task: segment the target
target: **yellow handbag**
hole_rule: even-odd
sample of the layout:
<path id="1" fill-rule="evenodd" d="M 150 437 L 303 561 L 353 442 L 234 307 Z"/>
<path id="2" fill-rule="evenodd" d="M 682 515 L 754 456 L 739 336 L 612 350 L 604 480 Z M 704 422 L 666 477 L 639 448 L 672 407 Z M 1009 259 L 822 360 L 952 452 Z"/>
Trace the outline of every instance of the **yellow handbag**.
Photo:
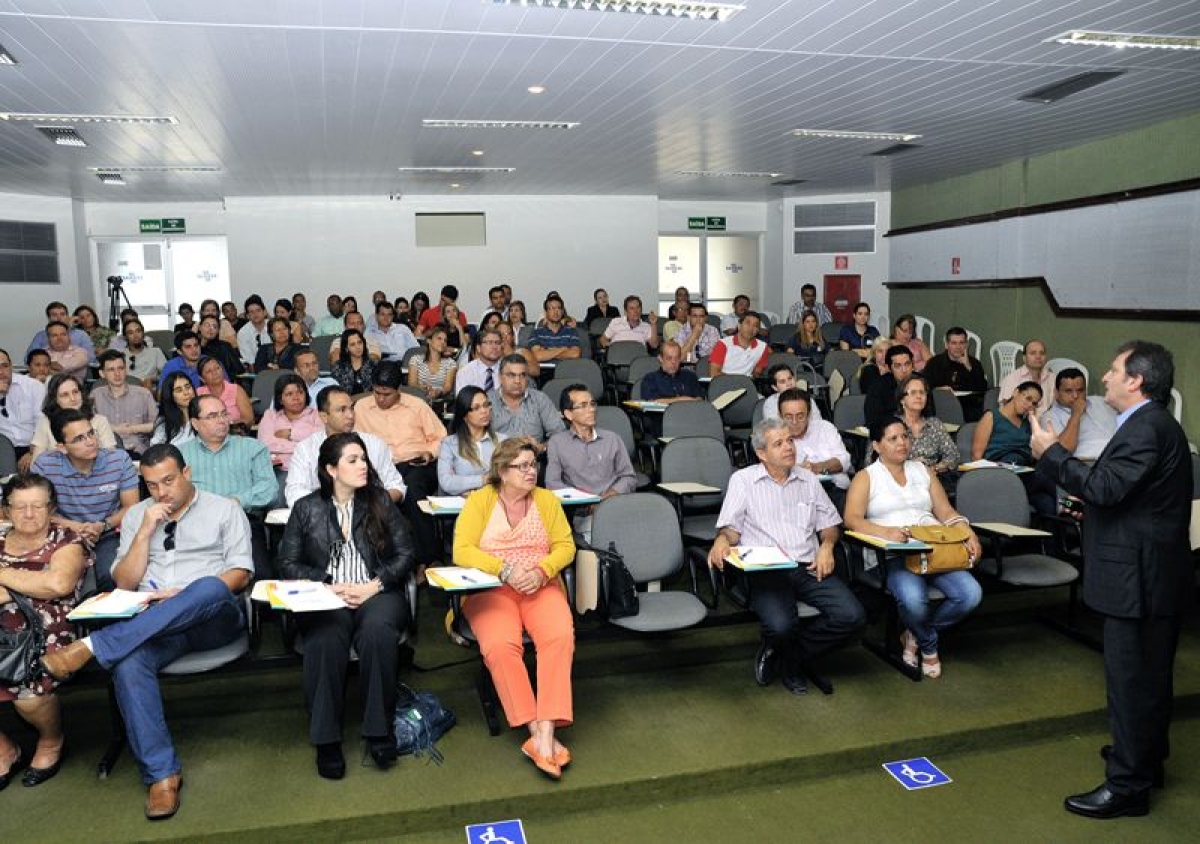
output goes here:
<path id="1" fill-rule="evenodd" d="M 963 524 L 947 525 L 921 525 L 909 527 L 908 532 L 913 540 L 920 541 L 930 546 L 930 550 L 906 555 L 905 563 L 908 570 L 917 575 L 937 574 L 959 570 L 969 570 L 973 565 L 966 544 L 971 535 L 967 526 Z"/>

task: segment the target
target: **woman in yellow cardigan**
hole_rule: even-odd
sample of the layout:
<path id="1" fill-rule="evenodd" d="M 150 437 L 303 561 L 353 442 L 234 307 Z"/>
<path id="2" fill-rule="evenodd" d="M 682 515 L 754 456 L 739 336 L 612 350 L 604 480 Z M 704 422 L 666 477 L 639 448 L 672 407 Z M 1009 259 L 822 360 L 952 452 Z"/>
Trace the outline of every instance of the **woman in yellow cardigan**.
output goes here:
<path id="1" fill-rule="evenodd" d="M 555 739 L 555 729 L 573 723 L 571 680 L 574 640 L 571 610 L 558 575 L 573 559 L 576 552 L 569 523 L 557 498 L 549 490 L 538 488 L 536 451 L 527 439 L 514 439 L 503 442 L 493 454 L 485 485 L 468 498 L 455 526 L 454 563 L 498 575 L 503 586 L 469 596 L 462 609 L 477 639 L 511 727 L 526 726 L 530 736 L 520 749 L 542 771 L 556 781 L 572 758 L 567 748 Z M 523 661 L 522 631 L 527 629 L 537 653 L 537 693 L 536 698 Z"/>

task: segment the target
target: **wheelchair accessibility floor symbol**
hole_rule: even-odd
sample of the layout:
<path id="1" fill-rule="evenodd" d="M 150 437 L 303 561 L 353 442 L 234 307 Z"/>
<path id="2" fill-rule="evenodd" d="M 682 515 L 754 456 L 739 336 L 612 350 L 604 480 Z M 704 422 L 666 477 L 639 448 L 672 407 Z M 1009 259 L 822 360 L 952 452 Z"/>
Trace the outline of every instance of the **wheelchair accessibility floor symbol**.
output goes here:
<path id="1" fill-rule="evenodd" d="M 912 759 L 886 763 L 881 766 L 895 779 L 908 790 L 915 790 L 952 783 L 952 779 L 935 766 L 926 756 Z"/>
<path id="2" fill-rule="evenodd" d="M 522 823 L 519 819 L 477 824 L 465 826 L 468 844 L 527 844 Z"/>

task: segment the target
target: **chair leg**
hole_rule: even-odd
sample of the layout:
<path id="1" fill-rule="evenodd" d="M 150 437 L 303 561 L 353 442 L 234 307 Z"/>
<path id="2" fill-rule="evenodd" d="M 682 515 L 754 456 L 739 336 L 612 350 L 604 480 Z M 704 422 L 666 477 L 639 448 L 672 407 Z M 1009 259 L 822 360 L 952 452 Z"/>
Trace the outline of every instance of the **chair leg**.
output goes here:
<path id="1" fill-rule="evenodd" d="M 481 666 L 481 673 L 477 685 L 477 691 L 485 721 L 490 735 L 494 737 L 500 735 L 501 729 L 499 718 L 499 702 L 497 693 L 489 671 L 485 666 Z"/>
<path id="2" fill-rule="evenodd" d="M 106 779 L 111 772 L 122 752 L 126 742 L 126 727 L 117 702 L 114 684 L 110 677 L 107 688 L 110 722 L 110 740 L 105 752 L 97 766 L 97 774 L 99 779 Z"/>

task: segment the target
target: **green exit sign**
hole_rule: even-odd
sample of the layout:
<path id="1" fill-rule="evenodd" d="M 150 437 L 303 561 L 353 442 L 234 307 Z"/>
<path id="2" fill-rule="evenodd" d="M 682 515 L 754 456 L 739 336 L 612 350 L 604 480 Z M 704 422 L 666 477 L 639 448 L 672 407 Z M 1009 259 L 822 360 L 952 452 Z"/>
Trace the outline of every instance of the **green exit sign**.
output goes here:
<path id="1" fill-rule="evenodd" d="M 139 219 L 139 232 L 145 234 L 152 233 L 175 234 L 186 234 L 186 218 L 162 218 L 160 219 Z"/>
<path id="2" fill-rule="evenodd" d="M 718 217 L 707 217 L 705 228 L 709 231 L 726 231 L 726 217 L 722 216 Z"/>
<path id="3" fill-rule="evenodd" d="M 161 227 L 162 219 L 141 219 L 139 227 L 140 233 L 160 233 L 162 229 Z"/>
<path id="4" fill-rule="evenodd" d="M 698 230 L 703 231 L 706 227 L 706 217 L 688 217 L 688 230 Z"/>

